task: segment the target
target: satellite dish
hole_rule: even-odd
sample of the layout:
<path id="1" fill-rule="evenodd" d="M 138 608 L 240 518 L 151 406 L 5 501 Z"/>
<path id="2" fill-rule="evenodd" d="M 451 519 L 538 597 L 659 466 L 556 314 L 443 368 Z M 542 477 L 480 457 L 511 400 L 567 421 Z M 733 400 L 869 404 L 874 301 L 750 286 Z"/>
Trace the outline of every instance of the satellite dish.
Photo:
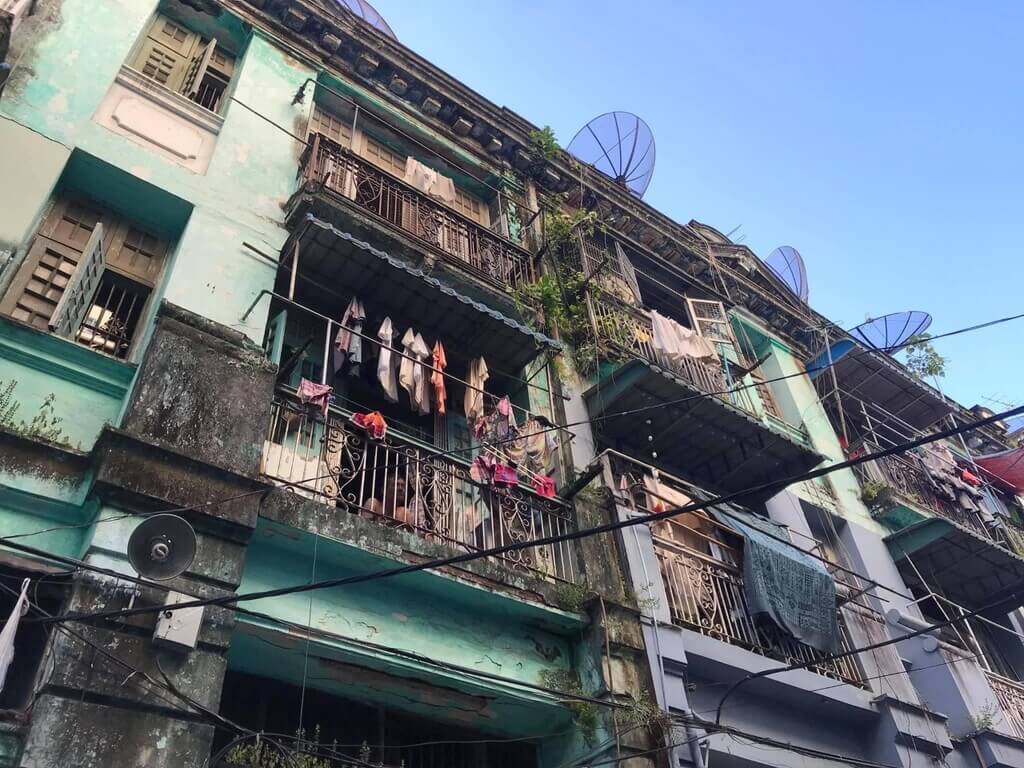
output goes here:
<path id="1" fill-rule="evenodd" d="M 920 311 L 906 311 L 890 314 L 865 322 L 849 332 L 852 337 L 870 348 L 886 352 L 892 351 L 914 336 L 923 332 L 931 325 L 932 317 L 927 313 Z"/>
<path id="2" fill-rule="evenodd" d="M 829 347 L 825 349 L 816 357 L 805 366 L 810 379 L 813 380 L 829 367 L 837 362 L 854 349 L 855 343 L 847 338 L 834 343 Z"/>
<path id="3" fill-rule="evenodd" d="M 196 552 L 196 535 L 190 524 L 181 517 L 171 514 L 157 514 L 150 517 L 136 527 L 129 539 L 127 550 L 129 562 L 140 576 L 158 581 L 171 579 L 183 573 L 193 562 Z"/>
<path id="4" fill-rule="evenodd" d="M 772 251 L 764 261 L 769 270 L 793 293 L 804 303 L 808 303 L 809 289 L 804 261 L 798 251 L 790 246 L 782 246 Z"/>
<path id="5" fill-rule="evenodd" d="M 653 134 L 645 122 L 636 115 L 626 112 L 609 112 L 595 118 L 579 131 L 568 146 L 568 151 L 581 161 L 590 165 L 624 186 L 636 197 L 641 198 L 649 185 L 655 167 L 655 144 Z"/>
<path id="6" fill-rule="evenodd" d="M 391 28 L 379 13 L 374 9 L 372 5 L 364 0 L 337 0 L 338 4 L 362 20 L 387 36 L 397 41 L 397 38 Z"/>

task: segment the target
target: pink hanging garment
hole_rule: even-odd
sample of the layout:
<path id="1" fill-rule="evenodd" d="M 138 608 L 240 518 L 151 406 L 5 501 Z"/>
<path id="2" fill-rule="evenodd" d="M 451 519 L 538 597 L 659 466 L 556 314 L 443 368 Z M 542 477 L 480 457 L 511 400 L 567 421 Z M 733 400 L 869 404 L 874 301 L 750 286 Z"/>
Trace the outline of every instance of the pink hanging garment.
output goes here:
<path id="1" fill-rule="evenodd" d="M 313 405 L 321 409 L 325 419 L 327 417 L 330 399 L 333 388 L 330 386 L 316 383 L 303 378 L 300 381 L 297 393 L 301 402 Z"/>
<path id="2" fill-rule="evenodd" d="M 553 498 L 557 495 L 554 481 L 551 477 L 544 475 L 538 475 L 533 480 L 533 490 L 539 495 L 545 498 Z"/>
<path id="3" fill-rule="evenodd" d="M 496 463 L 493 468 L 493 484 L 497 486 L 514 486 L 518 485 L 518 474 L 514 468 L 504 464 Z"/>
<path id="4" fill-rule="evenodd" d="M 372 439 L 380 440 L 385 437 L 387 430 L 387 424 L 382 414 L 378 411 L 367 413 L 356 413 L 351 416 L 352 423 L 365 430 Z"/>

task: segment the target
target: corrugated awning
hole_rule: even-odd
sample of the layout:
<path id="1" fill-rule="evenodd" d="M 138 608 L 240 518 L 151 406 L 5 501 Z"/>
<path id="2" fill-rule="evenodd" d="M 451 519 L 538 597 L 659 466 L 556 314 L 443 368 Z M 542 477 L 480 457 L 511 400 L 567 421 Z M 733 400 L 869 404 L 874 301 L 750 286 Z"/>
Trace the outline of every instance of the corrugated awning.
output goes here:
<path id="1" fill-rule="evenodd" d="M 1016 493 L 1024 493 L 1024 446 L 1018 448 L 982 456 L 974 457 L 973 461 L 987 472 Z"/>
<path id="2" fill-rule="evenodd" d="M 982 535 L 948 519 L 935 517 L 912 524 L 884 538 L 907 584 L 940 592 L 950 599 L 967 607 L 977 607 L 994 602 L 1024 589 L 1024 559 Z"/>
<path id="3" fill-rule="evenodd" d="M 372 306 L 390 315 L 397 324 L 407 324 L 445 341 L 446 346 L 456 344 L 471 357 L 483 356 L 490 366 L 515 374 L 545 349 L 556 352 L 562 348 L 560 343 L 491 307 L 466 295 L 415 265 L 391 255 L 308 213 L 283 250 L 283 263 L 287 264 L 293 247 L 298 245 L 300 274 L 337 291 L 357 295 L 368 308 Z"/>
<path id="4" fill-rule="evenodd" d="M 667 370 L 643 360 L 633 359 L 599 380 L 584 396 L 591 414 L 595 417 L 652 406 L 658 406 L 636 415 L 603 419 L 598 424 L 597 431 L 603 442 L 638 457 L 657 455 L 658 464 L 700 484 L 729 491 L 740 490 L 807 471 L 824 459 L 811 449 L 716 396 L 708 395 Z"/>

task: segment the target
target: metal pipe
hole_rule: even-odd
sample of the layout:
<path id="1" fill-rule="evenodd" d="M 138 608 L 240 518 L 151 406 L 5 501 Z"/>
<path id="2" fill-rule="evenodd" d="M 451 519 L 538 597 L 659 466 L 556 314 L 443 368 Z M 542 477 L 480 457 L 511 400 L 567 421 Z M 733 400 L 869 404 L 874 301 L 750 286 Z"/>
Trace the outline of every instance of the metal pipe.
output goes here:
<path id="1" fill-rule="evenodd" d="M 298 240 L 296 240 L 293 247 L 293 253 L 292 266 L 289 285 L 289 300 L 294 301 L 295 289 L 298 271 L 299 249 Z"/>

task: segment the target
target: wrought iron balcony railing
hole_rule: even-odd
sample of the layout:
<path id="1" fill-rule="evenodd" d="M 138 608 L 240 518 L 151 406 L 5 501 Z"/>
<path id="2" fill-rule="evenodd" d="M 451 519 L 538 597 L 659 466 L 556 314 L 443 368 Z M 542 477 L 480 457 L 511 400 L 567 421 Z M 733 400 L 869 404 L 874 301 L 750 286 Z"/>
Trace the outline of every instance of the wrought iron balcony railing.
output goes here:
<path id="1" fill-rule="evenodd" d="M 787 663 L 807 663 L 823 657 L 822 653 L 795 640 L 782 631 L 770 625 L 755 622 L 746 605 L 739 562 L 739 552 L 723 544 L 712 544 L 710 548 L 721 556 L 706 554 L 656 536 L 655 547 L 665 585 L 673 622 L 700 633 Z M 811 667 L 815 672 L 844 682 L 864 686 L 863 675 L 854 657 L 850 656 L 821 662 Z M 840 610 L 839 619 L 839 638 L 840 652 L 854 648 Z"/>
<path id="2" fill-rule="evenodd" d="M 517 288 L 534 280 L 534 260 L 526 249 L 387 173 L 349 150 L 318 134 L 313 134 L 313 140 L 302 159 L 301 174 L 305 180 L 319 184 L 336 196 L 394 227 L 408 233 L 435 252 L 501 288 Z"/>
<path id="3" fill-rule="evenodd" d="M 986 524 L 980 513 L 965 507 L 941 494 L 920 461 L 912 455 L 899 456 L 891 455 L 854 467 L 854 472 L 862 484 L 879 483 L 890 488 L 893 499 L 906 503 L 911 507 L 924 512 L 940 516 L 962 525 L 998 544 L 1012 549 L 1003 530 Z M 864 449 L 874 453 L 878 448 L 867 444 Z"/>
<path id="4" fill-rule="evenodd" d="M 264 443 L 261 470 L 267 478 L 288 483 L 294 492 L 338 507 L 343 511 L 379 521 L 390 526 L 414 532 L 427 539 L 474 551 L 568 532 L 576 527 L 572 508 L 557 499 L 543 498 L 522 486 L 503 488 L 478 483 L 470 477 L 469 463 L 442 454 L 438 450 L 390 431 L 383 440 L 374 440 L 351 423 L 349 414 L 332 407 L 325 420 L 321 412 L 298 403 L 290 394 L 280 393 L 275 401 Z M 573 582 L 577 578 L 576 551 L 571 541 L 506 553 L 501 560 L 517 568 L 528 569 L 550 579 Z"/>
<path id="5" fill-rule="evenodd" d="M 609 300 L 591 301 L 595 325 L 603 340 L 623 353 L 643 359 L 667 369 L 700 391 L 706 393 L 715 393 L 718 398 L 755 416 L 758 410 L 755 404 L 758 398 L 756 387 L 747 387 L 727 392 L 738 383 L 728 381 L 725 369 L 720 362 L 708 362 L 695 358 L 683 358 L 671 361 L 658 354 L 653 342 L 653 327 L 651 317 L 642 310 Z"/>
<path id="6" fill-rule="evenodd" d="M 986 672 L 988 680 L 997 698 L 1003 714 L 1012 732 L 1017 738 L 1024 739 L 1024 685 L 991 672 Z"/>

